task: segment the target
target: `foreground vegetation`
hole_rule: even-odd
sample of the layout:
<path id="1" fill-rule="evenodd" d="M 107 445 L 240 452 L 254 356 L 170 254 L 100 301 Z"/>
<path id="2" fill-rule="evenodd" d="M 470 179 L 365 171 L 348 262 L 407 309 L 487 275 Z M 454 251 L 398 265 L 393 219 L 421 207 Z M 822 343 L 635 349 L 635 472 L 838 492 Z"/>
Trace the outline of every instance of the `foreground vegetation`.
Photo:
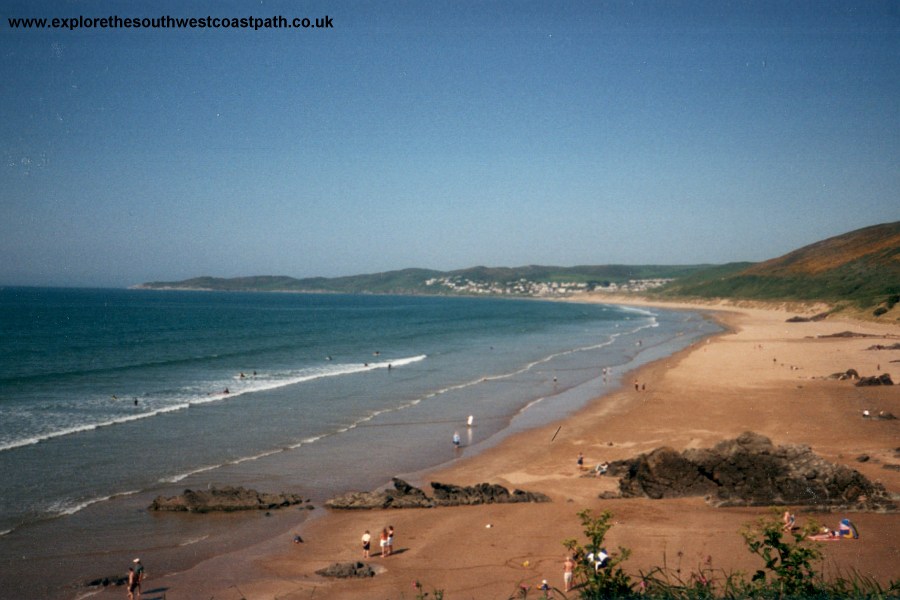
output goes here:
<path id="1" fill-rule="evenodd" d="M 605 511 L 596 516 L 589 509 L 578 513 L 587 542 L 582 543 L 572 538 L 562 542 L 575 561 L 575 588 L 568 593 L 556 588 L 545 589 L 522 585 L 508 599 L 563 600 L 751 600 L 900 600 L 900 581 L 891 581 L 886 588 L 876 580 L 854 572 L 826 580 L 821 571 L 822 554 L 808 539 L 809 535 L 819 532 L 819 526 L 811 521 L 803 529 L 785 532 L 782 521 L 775 516 L 746 525 L 740 533 L 749 551 L 761 559 L 763 566 L 751 575 L 715 569 L 711 557 L 685 576 L 680 571 L 667 566 L 657 567 L 634 576 L 625 571 L 622 565 L 630 557 L 630 550 L 622 547 L 608 553 L 608 557 L 598 569 L 589 559 L 605 548 L 604 538 L 613 525 L 613 513 Z M 444 590 L 425 591 L 423 583 L 415 580 L 416 600 L 443 600 Z"/>
<path id="2" fill-rule="evenodd" d="M 900 581 L 893 581 L 885 588 L 875 580 L 854 572 L 827 581 L 821 573 L 821 553 L 807 538 L 819 529 L 813 521 L 801 530 L 785 532 L 781 521 L 774 517 L 760 520 L 745 527 L 741 532 L 748 550 L 762 560 L 762 567 L 750 576 L 740 572 L 728 573 L 714 569 L 711 558 L 686 576 L 667 567 L 657 567 L 633 577 L 622 568 L 630 553 L 625 547 L 611 553 L 606 565 L 598 569 L 586 562 L 583 558 L 604 548 L 604 537 L 612 526 L 612 513 L 606 511 L 597 516 L 586 510 L 578 513 L 587 541 L 584 545 L 570 538 L 563 543 L 576 559 L 576 588 L 571 595 L 582 600 L 629 599 L 633 598 L 677 600 L 748 599 L 754 600 L 833 599 L 842 598 L 879 600 L 900 599 Z M 537 598 L 567 598 L 561 591 L 555 590 L 552 596 L 546 592 L 538 592 Z"/>

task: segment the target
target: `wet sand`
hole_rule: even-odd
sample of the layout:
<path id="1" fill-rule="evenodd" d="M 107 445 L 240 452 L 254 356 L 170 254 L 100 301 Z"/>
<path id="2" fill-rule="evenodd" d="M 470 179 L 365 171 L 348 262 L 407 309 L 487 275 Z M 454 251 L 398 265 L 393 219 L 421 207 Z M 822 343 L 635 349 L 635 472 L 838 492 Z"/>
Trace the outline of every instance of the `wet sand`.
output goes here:
<path id="1" fill-rule="evenodd" d="M 738 532 L 744 524 L 772 514 L 768 508 L 710 508 L 701 497 L 672 500 L 598 499 L 600 492 L 617 490 L 616 479 L 587 477 L 576 467 L 576 455 L 583 452 L 586 465 L 633 456 L 664 445 L 680 449 L 709 446 L 749 430 L 769 436 L 775 444 L 806 444 L 826 460 L 851 466 L 897 495 L 900 491 L 900 472 L 884 465 L 900 465 L 900 421 L 865 419 L 862 411 L 900 413 L 898 387 L 855 387 L 851 382 L 822 379 L 827 375 L 854 367 L 862 376 L 889 372 L 896 383 L 900 378 L 899 350 L 867 350 L 871 345 L 900 342 L 900 327 L 839 319 L 805 323 L 785 323 L 795 313 L 777 309 L 691 305 L 690 309 L 709 308 L 732 330 L 641 369 L 625 378 L 628 385 L 561 421 L 515 435 L 474 457 L 465 456 L 440 470 L 411 477 L 410 482 L 427 490 L 430 480 L 466 485 L 487 482 L 543 492 L 552 497 L 552 503 L 383 511 L 335 512 L 319 509 L 302 526 L 249 549 L 211 559 L 185 572 L 154 579 L 150 565 L 143 598 L 290 599 L 313 598 L 415 598 L 414 580 L 423 583 L 424 591 L 443 590 L 447 599 L 507 599 L 523 585 L 536 586 L 544 579 L 562 589 L 563 539 L 582 538 L 577 513 L 584 508 L 613 511 L 615 524 L 607 536 L 608 548 L 630 547 L 633 556 L 623 565 L 632 575 L 664 564 L 685 578 L 708 561 L 718 574 L 762 568 L 761 560 L 748 552 Z M 853 513 L 849 515 L 862 533 L 859 540 L 822 544 L 825 573 L 857 571 L 884 584 L 900 577 L 900 514 Z M 314 573 L 335 562 L 362 560 L 360 537 L 366 528 L 374 534 L 373 557 L 367 561 L 379 572 L 375 578 L 335 582 Z M 801 525 L 809 518 L 834 528 L 845 514 L 816 512 L 804 507 L 791 507 Z M 394 556 L 378 557 L 377 531 L 390 524 L 397 530 Z M 105 590 L 93 597 L 120 598 L 126 592 L 122 588 Z M 846 331 L 868 334 L 875 337 L 821 337 Z M 636 392 L 630 382 L 636 379 L 647 388 Z M 291 543 L 298 532 L 304 542 Z M 855 460 L 866 453 L 868 462 Z"/>

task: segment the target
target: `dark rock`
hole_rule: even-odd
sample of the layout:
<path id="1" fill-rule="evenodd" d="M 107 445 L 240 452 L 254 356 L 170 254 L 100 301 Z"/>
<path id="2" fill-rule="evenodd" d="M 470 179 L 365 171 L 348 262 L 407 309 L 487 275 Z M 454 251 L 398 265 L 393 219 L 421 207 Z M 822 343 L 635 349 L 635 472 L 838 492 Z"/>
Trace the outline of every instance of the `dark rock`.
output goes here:
<path id="1" fill-rule="evenodd" d="M 871 482 L 858 472 L 848 467 L 829 463 L 812 453 L 809 447 L 796 445 L 774 446 L 768 438 L 751 432 L 747 432 L 733 440 L 722 441 L 711 449 L 690 449 L 679 454 L 670 448 L 661 448 L 625 461 L 617 461 L 610 465 L 609 474 L 620 476 L 620 490 L 623 497 L 669 498 L 691 496 L 707 496 L 708 502 L 717 506 L 811 505 L 867 509 L 874 508 L 896 508 L 883 486 Z"/>
<path id="2" fill-rule="evenodd" d="M 510 493 L 508 489 L 498 484 L 481 483 L 474 486 L 464 487 L 436 482 L 432 482 L 431 486 L 434 492 L 435 504 L 441 506 L 452 506 L 506 503 L 533 502 L 548 502 L 549 498 L 543 494 L 525 491 L 517 489 Z"/>
<path id="3" fill-rule="evenodd" d="M 663 447 L 653 451 L 641 460 L 633 461 L 629 467 L 626 475 L 620 482 L 620 489 L 623 497 L 645 495 L 654 499 L 704 495 L 711 493 L 716 490 L 716 485 L 701 473 L 695 465 L 671 448 Z"/>
<path id="4" fill-rule="evenodd" d="M 394 489 L 374 492 L 352 492 L 326 501 L 325 505 L 330 508 L 337 509 L 374 509 L 397 508 L 430 508 L 435 504 L 421 489 L 417 488 L 398 478 L 393 478 Z"/>
<path id="5" fill-rule="evenodd" d="M 428 508 L 433 506 L 433 501 L 427 497 L 423 490 L 417 488 L 398 478 L 392 478 L 395 489 L 395 493 L 388 492 L 388 500 L 386 508 Z"/>
<path id="6" fill-rule="evenodd" d="M 172 511 L 206 513 L 215 511 L 220 512 L 225 512 L 247 510 L 269 510 L 304 503 L 300 495 L 284 493 L 278 494 L 262 493 L 240 487 L 223 487 L 200 491 L 186 490 L 180 496 L 168 497 L 158 496 L 148 508 L 152 511 Z"/>
<path id="7" fill-rule="evenodd" d="M 316 574 L 327 577 L 338 578 L 367 578 L 376 576 L 373 568 L 367 564 L 360 562 L 351 562 L 349 563 L 335 563 L 324 569 L 317 570 Z"/>
<path id="8" fill-rule="evenodd" d="M 848 331 L 845 331 L 837 333 L 832 334 L 817 336 L 823 338 L 858 338 L 877 337 L 873 334 L 868 334 L 856 332 Z"/>
<path id="9" fill-rule="evenodd" d="M 810 317 L 795 316 L 787 319 L 786 322 L 792 323 L 805 322 L 814 322 L 821 321 L 825 319 L 829 316 L 830 312 L 823 312 Z"/>
<path id="10" fill-rule="evenodd" d="M 90 581 L 85 584 L 86 587 L 98 587 L 121 586 L 127 584 L 128 578 L 124 576 L 119 576 L 117 575 L 108 577 L 98 578 Z"/>
<path id="11" fill-rule="evenodd" d="M 862 377 L 855 385 L 859 387 L 864 386 L 894 385 L 889 373 L 885 373 L 879 376 L 874 376 Z"/>
<path id="12" fill-rule="evenodd" d="M 900 342 L 890 345 L 886 345 L 878 344 L 868 347 L 867 350 L 900 350 Z"/>
<path id="13" fill-rule="evenodd" d="M 434 491 L 434 498 L 428 497 L 422 490 L 394 477 L 393 481 L 394 489 L 376 492 L 353 492 L 327 501 L 325 506 L 335 509 L 413 508 L 428 508 L 436 506 L 454 506 L 499 503 L 532 502 L 546 502 L 550 499 L 543 494 L 518 490 L 511 492 L 500 485 L 483 483 L 468 487 L 432 482 L 431 486 Z"/>
<path id="14" fill-rule="evenodd" d="M 856 380 L 860 379 L 858 372 L 854 369 L 851 368 L 844 372 L 835 373 L 828 376 L 829 379 L 847 380 L 851 379 Z"/>
<path id="15" fill-rule="evenodd" d="M 900 464 L 888 463 L 883 465 L 884 470 L 885 469 L 890 470 L 900 471 Z"/>
<path id="16" fill-rule="evenodd" d="M 870 460 L 870 456 L 866 454 L 862 454 L 855 459 L 857 462 L 864 463 L 869 461 Z"/>

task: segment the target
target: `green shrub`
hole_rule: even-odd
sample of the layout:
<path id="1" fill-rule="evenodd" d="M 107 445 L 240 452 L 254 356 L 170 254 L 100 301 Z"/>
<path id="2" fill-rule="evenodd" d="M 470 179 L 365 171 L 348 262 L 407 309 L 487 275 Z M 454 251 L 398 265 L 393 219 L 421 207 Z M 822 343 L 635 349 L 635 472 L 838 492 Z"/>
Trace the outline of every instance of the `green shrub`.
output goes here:
<path id="1" fill-rule="evenodd" d="M 623 571 L 620 564 L 630 556 L 630 550 L 619 546 L 618 552 L 610 553 L 605 566 L 598 568 L 586 561 L 586 557 L 591 554 L 596 555 L 604 546 L 605 535 L 613 525 L 611 512 L 605 511 L 595 517 L 590 510 L 584 510 L 578 513 L 585 535 L 588 539 L 587 544 L 582 545 L 572 538 L 563 542 L 576 561 L 576 577 L 584 580 L 580 597 L 584 600 L 608 600 L 634 597 L 632 578 Z"/>
<path id="2" fill-rule="evenodd" d="M 763 590 L 777 592 L 778 597 L 810 597 L 817 591 L 817 576 L 812 564 L 821 558 L 821 552 L 812 546 L 807 537 L 815 528 L 815 524 L 808 524 L 806 528 L 797 532 L 785 532 L 781 521 L 773 519 L 760 519 L 754 527 L 745 527 L 741 533 L 749 550 L 763 559 L 765 563 L 764 568 L 756 571 L 751 580 Z"/>

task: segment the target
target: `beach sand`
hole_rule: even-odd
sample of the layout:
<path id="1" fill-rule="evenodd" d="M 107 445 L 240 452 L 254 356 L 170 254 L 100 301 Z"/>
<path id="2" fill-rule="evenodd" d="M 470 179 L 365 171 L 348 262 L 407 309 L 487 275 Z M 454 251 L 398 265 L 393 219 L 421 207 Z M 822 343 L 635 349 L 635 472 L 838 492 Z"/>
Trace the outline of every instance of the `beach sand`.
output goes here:
<path id="1" fill-rule="evenodd" d="M 827 375 L 854 367 L 861 375 L 887 373 L 900 382 L 900 350 L 867 350 L 871 345 L 900 342 L 900 327 L 837 319 L 804 323 L 786 323 L 795 313 L 783 309 L 704 305 L 687 307 L 713 310 L 730 331 L 645 367 L 623 379 L 628 384 L 564 420 L 512 436 L 474 457 L 465 456 L 435 472 L 410 477 L 410 482 L 430 492 L 430 480 L 465 485 L 487 482 L 548 494 L 552 503 L 352 512 L 317 510 L 302 526 L 255 547 L 206 561 L 186 572 L 153 578 L 144 583 L 144 598 L 289 599 L 387 599 L 416 598 L 413 581 L 421 581 L 425 591 L 442 590 L 446 599 L 509 599 L 523 586 L 536 586 L 544 579 L 561 590 L 565 538 L 583 539 L 577 513 L 584 509 L 613 512 L 615 524 L 607 536 L 607 548 L 627 547 L 633 554 L 622 566 L 633 575 L 663 564 L 685 578 L 707 563 L 720 575 L 738 570 L 753 573 L 764 565 L 747 550 L 738 532 L 743 525 L 773 514 L 770 508 L 711 508 L 700 498 L 667 500 L 598 498 L 599 493 L 618 489 L 614 477 L 585 477 L 575 464 L 580 451 L 587 465 L 630 457 L 664 445 L 677 449 L 706 447 L 749 430 L 768 436 L 776 444 L 806 444 L 826 460 L 855 468 L 893 493 L 900 493 L 900 471 L 884 467 L 900 464 L 900 421 L 865 419 L 862 411 L 900 413 L 900 387 L 855 387 L 851 382 L 822 379 Z M 827 513 L 791 506 L 801 525 L 811 518 L 834 529 L 841 518 L 848 515 L 860 530 L 861 539 L 821 544 L 826 574 L 848 573 L 853 569 L 884 584 L 900 577 L 900 515 L 876 513 Z M 367 528 L 373 535 L 373 557 L 367 561 L 379 574 L 364 580 L 328 580 L 314 572 L 333 563 L 362 560 L 360 537 Z M 378 557 L 377 533 L 389 524 L 397 530 L 394 556 Z M 846 331 L 868 334 L 875 337 L 821 337 Z M 98 593 L 97 598 L 122 597 L 123 588 Z M 647 387 L 634 392 L 634 378 Z M 298 532 L 304 543 L 291 543 Z M 855 460 L 865 453 L 868 462 Z"/>

